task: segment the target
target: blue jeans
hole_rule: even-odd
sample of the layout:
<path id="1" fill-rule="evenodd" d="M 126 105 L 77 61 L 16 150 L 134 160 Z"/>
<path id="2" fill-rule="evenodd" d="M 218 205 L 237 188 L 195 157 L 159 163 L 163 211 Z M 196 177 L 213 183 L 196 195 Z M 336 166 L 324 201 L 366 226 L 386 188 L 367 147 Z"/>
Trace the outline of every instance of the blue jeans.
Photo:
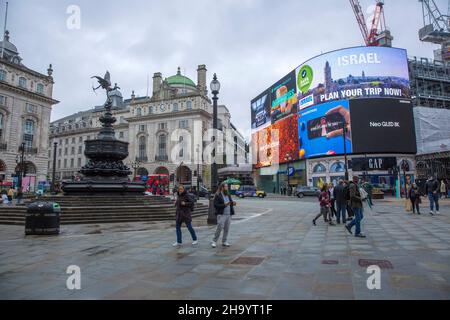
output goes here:
<path id="1" fill-rule="evenodd" d="M 433 211 L 434 209 L 434 203 L 437 211 L 439 211 L 439 195 L 438 193 L 434 194 L 433 193 L 429 193 L 428 196 L 430 203 L 430 210 Z"/>
<path id="2" fill-rule="evenodd" d="M 361 208 L 352 208 L 352 210 L 354 214 L 354 218 L 350 223 L 349 225 L 348 225 L 350 229 L 354 227 L 352 226 L 356 226 L 355 235 L 359 235 L 361 232 L 361 222 L 363 218 L 363 209 Z"/>
<path id="3" fill-rule="evenodd" d="M 178 223 L 177 221 L 176 226 L 176 231 L 177 239 L 177 243 L 181 244 L 182 242 L 182 234 L 181 227 L 182 223 Z M 186 223 L 186 225 L 190 233 L 193 240 L 193 241 L 197 241 L 197 237 L 194 229 L 193 228 L 191 223 Z"/>
<path id="4" fill-rule="evenodd" d="M 337 203 L 337 214 L 336 212 L 337 220 L 338 224 L 341 220 L 341 216 L 342 218 L 342 222 L 345 223 L 346 219 L 346 204 L 344 203 Z"/>

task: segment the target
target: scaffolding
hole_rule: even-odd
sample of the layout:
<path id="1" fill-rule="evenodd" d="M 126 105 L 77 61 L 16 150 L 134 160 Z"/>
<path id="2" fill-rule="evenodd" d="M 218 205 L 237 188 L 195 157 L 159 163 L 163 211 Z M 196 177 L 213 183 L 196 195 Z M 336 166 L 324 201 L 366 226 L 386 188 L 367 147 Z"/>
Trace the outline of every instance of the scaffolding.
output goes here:
<path id="1" fill-rule="evenodd" d="M 420 106 L 425 107 L 450 109 L 450 63 L 445 63 L 438 60 L 432 60 L 425 58 L 420 58 L 414 57 L 409 59 L 409 65 L 411 93 L 414 106 Z"/>

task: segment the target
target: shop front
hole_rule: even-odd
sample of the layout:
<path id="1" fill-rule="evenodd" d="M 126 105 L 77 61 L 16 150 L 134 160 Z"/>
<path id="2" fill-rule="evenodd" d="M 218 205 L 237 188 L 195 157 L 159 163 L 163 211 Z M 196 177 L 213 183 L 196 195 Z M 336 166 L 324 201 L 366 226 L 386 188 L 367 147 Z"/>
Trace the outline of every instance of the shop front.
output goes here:
<path id="1" fill-rule="evenodd" d="M 415 169 L 415 160 L 413 155 L 385 155 L 353 155 L 348 157 L 348 170 L 350 179 L 355 175 L 359 176 L 362 180 L 367 181 L 383 191 L 386 194 L 399 195 L 405 193 L 405 181 L 407 186 L 414 182 L 415 176 L 414 167 Z M 345 179 L 345 163 L 344 157 L 326 157 L 328 158 L 309 159 L 307 163 L 308 186 L 320 187 L 325 183 L 332 183 L 336 185 L 340 179 Z"/>
<path id="2" fill-rule="evenodd" d="M 278 193 L 284 193 L 289 194 L 293 189 L 299 185 L 306 185 L 306 161 L 298 161 L 293 163 L 280 165 L 279 169 L 277 173 L 277 184 L 275 192 Z"/>

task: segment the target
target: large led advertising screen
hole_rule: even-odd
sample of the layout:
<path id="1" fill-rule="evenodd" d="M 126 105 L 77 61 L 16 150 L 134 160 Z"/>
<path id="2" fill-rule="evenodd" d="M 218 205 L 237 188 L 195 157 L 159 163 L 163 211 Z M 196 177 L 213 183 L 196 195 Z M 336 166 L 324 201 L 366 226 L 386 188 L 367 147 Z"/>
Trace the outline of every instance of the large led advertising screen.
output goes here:
<path id="1" fill-rule="evenodd" d="M 348 153 L 366 153 L 387 152 L 416 153 L 416 146 L 414 124 L 410 94 L 409 75 L 406 50 L 397 48 L 377 47 L 356 47 L 329 52 L 311 59 L 301 65 L 252 100 L 252 134 L 256 152 L 270 154 L 273 159 L 258 162 L 257 167 L 269 166 L 274 162 L 285 163 L 292 160 L 344 154 L 344 144 Z M 292 133 L 297 130 L 296 138 L 292 139 Z M 293 156 L 293 148 L 297 148 L 297 153 Z M 294 114 L 298 125 L 293 124 Z M 345 125 L 346 131 L 345 138 L 343 133 Z"/>
<path id="2" fill-rule="evenodd" d="M 357 99 L 350 101 L 351 129 L 351 133 L 354 138 L 352 143 L 354 153 L 367 153 L 382 152 L 405 153 L 417 153 L 412 103 L 410 100 L 394 99 L 378 98 L 376 99 Z"/>
<path id="3" fill-rule="evenodd" d="M 298 99 L 300 100 L 299 109 L 303 109 L 315 104 L 344 99 L 381 97 L 402 98 L 410 98 L 409 75 L 406 50 L 393 48 L 379 47 L 356 47 L 330 52 L 311 59 L 296 69 Z"/>

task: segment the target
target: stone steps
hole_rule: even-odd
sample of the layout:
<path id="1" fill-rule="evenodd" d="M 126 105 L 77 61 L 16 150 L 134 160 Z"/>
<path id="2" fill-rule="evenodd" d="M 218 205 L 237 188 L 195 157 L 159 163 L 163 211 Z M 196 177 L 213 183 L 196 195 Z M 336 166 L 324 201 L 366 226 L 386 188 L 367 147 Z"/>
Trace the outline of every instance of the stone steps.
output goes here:
<path id="1" fill-rule="evenodd" d="M 43 201 L 49 201 L 59 203 L 61 207 L 61 224 L 115 223 L 149 221 L 170 221 L 175 219 L 175 209 L 173 200 L 163 197 L 124 196 L 119 199 L 113 199 L 109 197 L 93 196 L 95 197 L 79 197 L 70 196 L 66 197 L 45 197 L 38 200 Z M 18 206 L 0 206 L 0 224 L 11 225 L 24 225 L 26 212 L 27 208 L 25 204 Z M 208 206 L 200 203 L 197 203 L 193 212 L 193 217 L 203 216 L 208 214 Z"/>

